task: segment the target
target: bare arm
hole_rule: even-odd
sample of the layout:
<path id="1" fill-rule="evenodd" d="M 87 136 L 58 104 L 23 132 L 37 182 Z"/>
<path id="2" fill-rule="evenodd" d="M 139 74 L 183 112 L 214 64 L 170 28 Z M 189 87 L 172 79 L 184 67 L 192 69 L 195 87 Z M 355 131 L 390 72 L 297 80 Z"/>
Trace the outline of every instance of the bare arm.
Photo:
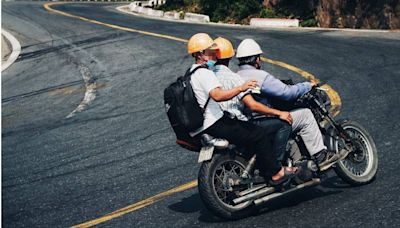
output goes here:
<path id="1" fill-rule="evenodd" d="M 209 94 L 212 99 L 218 102 L 222 101 L 226 101 L 231 99 L 236 96 L 242 92 L 246 91 L 248 89 L 256 88 L 254 87 L 257 85 L 257 81 L 255 80 L 250 80 L 248 81 L 247 81 L 242 85 L 229 90 L 224 90 L 219 87 L 215 88 L 216 89 L 211 90 Z"/>
<path id="2" fill-rule="evenodd" d="M 291 116 L 289 112 L 282 111 L 275 109 L 269 107 L 261 103 L 254 100 L 252 96 L 246 96 L 242 98 L 243 103 L 254 112 L 255 112 L 266 115 L 271 115 L 279 117 L 280 119 L 285 121 L 289 123 L 290 124 L 292 124 L 293 121 Z"/>

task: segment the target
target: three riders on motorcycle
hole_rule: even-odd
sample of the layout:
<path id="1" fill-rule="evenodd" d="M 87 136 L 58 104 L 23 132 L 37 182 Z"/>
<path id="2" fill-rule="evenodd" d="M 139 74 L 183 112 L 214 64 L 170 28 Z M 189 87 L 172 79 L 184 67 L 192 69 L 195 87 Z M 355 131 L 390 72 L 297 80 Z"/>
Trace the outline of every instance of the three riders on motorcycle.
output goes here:
<path id="1" fill-rule="evenodd" d="M 200 66 L 204 66 L 193 73 L 191 77 L 191 84 L 196 98 L 200 106 L 204 111 L 204 121 L 202 127 L 190 133 L 193 136 L 200 134 L 208 134 L 216 138 L 223 138 L 236 145 L 244 148 L 248 151 L 257 154 L 257 166 L 260 171 L 260 175 L 269 180 L 271 185 L 277 185 L 287 181 L 298 174 L 300 168 L 283 166 L 287 142 L 292 131 L 297 132 L 302 138 L 307 148 L 320 170 L 326 170 L 341 158 L 334 153 L 327 150 L 323 142 L 321 133 L 314 117 L 309 109 L 298 109 L 288 112 L 274 109 L 268 101 L 270 97 L 286 100 L 294 100 L 310 90 L 317 83 L 313 82 L 300 83 L 293 85 L 287 85 L 261 69 L 261 57 L 262 51 L 259 45 L 252 39 L 244 39 L 238 47 L 236 56 L 239 60 L 239 70 L 237 75 L 228 68 L 230 61 L 235 54 L 231 42 L 223 38 L 212 39 L 208 34 L 199 33 L 192 36 L 188 43 L 188 53 L 194 57 L 195 62 L 192 66 L 191 71 Z M 244 106 L 258 114 L 252 114 L 250 118 L 244 112 Z M 258 92 L 257 88 L 261 90 L 261 96 L 252 97 L 251 93 Z"/>

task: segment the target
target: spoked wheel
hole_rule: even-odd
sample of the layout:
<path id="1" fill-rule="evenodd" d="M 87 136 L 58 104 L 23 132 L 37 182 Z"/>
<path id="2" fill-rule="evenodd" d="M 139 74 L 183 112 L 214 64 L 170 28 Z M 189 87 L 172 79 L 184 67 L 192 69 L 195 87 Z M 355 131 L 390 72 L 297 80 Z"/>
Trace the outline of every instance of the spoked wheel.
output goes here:
<path id="1" fill-rule="evenodd" d="M 334 169 L 338 176 L 348 183 L 355 186 L 366 184 L 371 182 L 374 178 L 377 172 L 378 164 L 378 159 L 377 150 L 374 142 L 372 138 L 368 132 L 359 124 L 357 122 L 345 120 L 340 123 L 345 130 L 354 141 L 354 145 L 352 145 L 353 150 L 348 154 L 346 158 L 342 160 L 337 163 L 335 169 Z M 345 147 L 345 143 L 343 139 L 338 138 L 335 144 L 335 148 L 338 152 Z"/>
<path id="2" fill-rule="evenodd" d="M 232 202 L 235 198 L 239 197 L 238 193 L 251 187 L 250 185 L 240 186 L 240 187 L 234 184 L 238 182 L 248 162 L 243 158 L 233 153 L 225 153 L 223 154 L 215 154 L 212 160 L 203 163 L 200 169 L 198 179 L 198 189 L 201 198 L 207 208 L 218 216 L 228 219 L 239 219 L 248 216 L 252 211 L 254 207 L 252 202 L 245 202 L 237 205 Z"/>

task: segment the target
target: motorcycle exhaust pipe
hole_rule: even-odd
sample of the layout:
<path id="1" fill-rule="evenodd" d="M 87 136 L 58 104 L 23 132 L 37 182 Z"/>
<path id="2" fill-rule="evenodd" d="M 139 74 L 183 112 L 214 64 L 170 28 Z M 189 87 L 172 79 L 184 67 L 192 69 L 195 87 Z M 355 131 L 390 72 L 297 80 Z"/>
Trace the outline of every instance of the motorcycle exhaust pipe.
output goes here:
<path id="1" fill-rule="evenodd" d="M 245 190 L 238 193 L 239 196 L 243 196 L 253 192 L 261 189 L 267 186 L 266 184 L 262 184 L 262 185 L 250 188 L 250 189 Z"/>
<path id="2" fill-rule="evenodd" d="M 266 196 L 262 198 L 254 200 L 254 204 L 258 206 L 259 205 L 267 202 L 271 200 L 272 199 L 282 196 L 295 191 L 303 188 L 312 186 L 320 184 L 321 182 L 319 178 L 315 178 L 310 181 L 306 182 L 288 190 L 283 192 L 273 193 Z"/>
<path id="3" fill-rule="evenodd" d="M 250 200 L 254 200 L 255 199 L 271 193 L 275 192 L 276 189 L 273 187 L 265 187 L 261 189 L 252 193 L 248 194 L 238 198 L 237 198 L 232 201 L 236 204 L 239 204 Z"/>

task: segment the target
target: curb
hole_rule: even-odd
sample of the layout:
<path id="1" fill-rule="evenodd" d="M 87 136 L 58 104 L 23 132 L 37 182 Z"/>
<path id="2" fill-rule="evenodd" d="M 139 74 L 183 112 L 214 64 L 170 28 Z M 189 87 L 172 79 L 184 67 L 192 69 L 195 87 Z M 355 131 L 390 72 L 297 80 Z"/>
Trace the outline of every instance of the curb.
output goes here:
<path id="1" fill-rule="evenodd" d="M 309 31 L 335 31 L 348 32 L 371 33 L 400 33 L 400 29 L 395 30 L 362 29 L 340 28 L 332 28 L 310 27 L 270 27 L 254 26 L 238 24 L 217 23 L 215 22 L 198 22 L 183 20 L 171 19 L 169 18 L 155 17 L 143 14 L 136 13 L 129 11 L 129 5 L 124 5 L 116 7 L 117 10 L 123 13 L 130 14 L 137 16 L 158 20 L 170 21 L 175 22 L 181 23 L 202 24 L 230 27 L 239 27 L 251 29 L 260 29 L 281 30 L 285 30 L 294 31 L 298 30 Z"/>
<path id="2" fill-rule="evenodd" d="M 12 49 L 12 51 L 7 60 L 3 63 L 3 60 L 1 66 L 1 71 L 3 71 L 8 68 L 11 64 L 15 62 L 15 61 L 18 57 L 21 51 L 21 46 L 18 40 L 10 33 L 3 29 L 2 30 L 2 34 L 7 41 L 5 41 L 11 43 Z"/>
<path id="3" fill-rule="evenodd" d="M 255 27 L 299 27 L 299 20 L 297 19 L 276 18 L 251 18 L 250 21 L 250 26 Z"/>
<path id="4" fill-rule="evenodd" d="M 195 21 L 181 20 L 163 17 L 156 17 L 143 14 L 136 13 L 129 11 L 129 5 L 125 5 L 123 6 L 119 6 L 114 9 L 116 9 L 121 12 L 127 14 L 129 14 L 137 16 L 151 19 L 167 21 L 174 22 L 182 23 L 195 24 L 205 24 L 218 26 L 233 27 L 238 27 L 251 28 L 251 27 L 247 25 L 235 24 L 218 23 L 212 22 L 199 22 Z"/>

